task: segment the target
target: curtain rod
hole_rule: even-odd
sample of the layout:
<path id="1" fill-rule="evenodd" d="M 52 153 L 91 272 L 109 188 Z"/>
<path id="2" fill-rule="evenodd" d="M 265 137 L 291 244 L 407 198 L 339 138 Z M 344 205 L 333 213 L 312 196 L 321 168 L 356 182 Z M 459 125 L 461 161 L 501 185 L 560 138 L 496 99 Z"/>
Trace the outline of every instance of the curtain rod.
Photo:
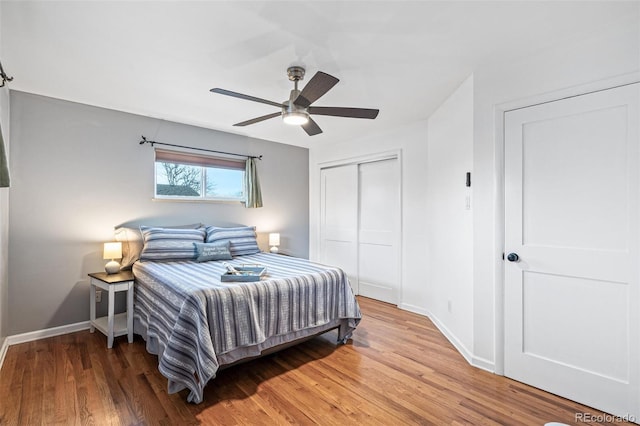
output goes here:
<path id="1" fill-rule="evenodd" d="M 195 150 L 210 152 L 215 153 L 235 156 L 262 160 L 262 155 L 257 156 L 253 156 L 241 154 L 227 152 L 207 149 L 202 148 L 179 145 L 159 142 L 155 141 L 147 140 L 145 136 L 141 135 L 142 139 L 138 144 L 142 145 L 146 143 L 151 145 L 152 147 L 157 144 L 157 145 L 161 145 L 174 147 Z"/>

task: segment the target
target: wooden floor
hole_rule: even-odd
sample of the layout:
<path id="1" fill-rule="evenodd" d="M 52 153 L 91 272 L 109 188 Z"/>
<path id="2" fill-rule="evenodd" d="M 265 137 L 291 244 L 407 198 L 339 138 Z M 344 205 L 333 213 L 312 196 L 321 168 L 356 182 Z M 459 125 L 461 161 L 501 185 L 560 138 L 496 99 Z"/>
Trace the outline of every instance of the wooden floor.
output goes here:
<path id="1" fill-rule="evenodd" d="M 272 355 L 224 370 L 205 388 L 205 401 L 197 405 L 186 403 L 186 391 L 168 396 L 166 381 L 157 370 L 157 358 L 147 353 L 142 340 L 138 336 L 133 344 L 128 344 L 125 337 L 117 338 L 112 350 L 106 349 L 106 337 L 99 333 L 80 332 L 9 347 L 0 376 L 0 425 L 109 424 L 181 425 L 194 424 L 228 425 L 241 424 L 309 424 L 332 425 L 464 424 L 539 425 L 554 421 L 578 425 L 577 413 L 602 414 L 597 411 L 499 376 L 471 367 L 425 317 L 402 311 L 390 305 L 359 297 L 364 318 L 348 345 L 336 346 L 333 332 Z"/>

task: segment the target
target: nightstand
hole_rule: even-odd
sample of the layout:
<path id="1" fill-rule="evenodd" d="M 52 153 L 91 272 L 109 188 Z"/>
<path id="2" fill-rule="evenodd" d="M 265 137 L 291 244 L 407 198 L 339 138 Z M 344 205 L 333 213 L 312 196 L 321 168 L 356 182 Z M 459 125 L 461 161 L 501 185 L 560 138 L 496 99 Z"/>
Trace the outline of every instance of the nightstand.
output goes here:
<path id="1" fill-rule="evenodd" d="M 104 272 L 89 273 L 90 281 L 90 332 L 94 332 L 96 328 L 107 336 L 107 347 L 112 349 L 114 337 L 127 334 L 129 343 L 133 343 L 133 295 L 134 277 L 132 271 L 121 271 L 120 273 L 114 274 L 108 274 Z M 96 318 L 96 287 L 108 292 L 108 315 L 105 317 Z M 114 305 L 115 293 L 120 291 L 127 291 L 127 308 L 126 312 L 120 314 L 114 315 Z"/>

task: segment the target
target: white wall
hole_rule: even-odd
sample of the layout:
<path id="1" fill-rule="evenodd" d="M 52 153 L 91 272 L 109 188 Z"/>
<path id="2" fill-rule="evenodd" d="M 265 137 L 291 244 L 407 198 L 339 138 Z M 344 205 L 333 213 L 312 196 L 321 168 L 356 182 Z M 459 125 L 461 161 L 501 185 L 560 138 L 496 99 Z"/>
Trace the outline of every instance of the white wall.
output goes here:
<path id="1" fill-rule="evenodd" d="M 471 208 L 471 188 L 466 187 L 466 172 L 472 172 L 473 162 L 473 79 L 472 75 L 461 84 L 428 119 L 426 178 L 426 189 L 427 207 L 424 224 L 427 231 L 426 242 L 428 249 L 425 272 L 428 287 L 427 302 L 430 317 L 446 334 L 469 361 L 472 356 L 473 343 L 473 218 Z M 467 197 L 470 203 L 467 210 Z"/>
<path id="2" fill-rule="evenodd" d="M 474 257 L 473 350 L 475 357 L 489 369 L 501 363 L 501 339 L 498 322 L 501 308 L 502 258 L 503 242 L 501 238 L 502 226 L 502 141 L 500 135 L 500 124 L 496 116 L 500 104 L 548 95 L 553 92 L 637 71 L 640 66 L 640 2 L 628 2 L 625 6 L 628 10 L 613 17 L 602 17 L 611 20 L 610 25 L 605 31 L 597 33 L 577 34 L 571 40 L 558 40 L 554 47 L 520 59 L 494 63 L 474 70 L 474 130 L 473 185 Z"/>
<path id="3" fill-rule="evenodd" d="M 427 207 L 425 193 L 427 146 L 427 129 L 426 120 L 396 129 L 393 133 L 373 135 L 348 143 L 332 144 L 322 144 L 309 150 L 310 218 L 310 259 L 318 259 L 319 248 L 320 200 L 320 164 L 337 160 L 342 160 L 390 151 L 401 150 L 403 192 L 402 197 L 402 280 L 399 307 L 423 314 L 427 314 L 426 281 L 424 266 L 426 255 L 426 237 L 425 216 Z"/>
<path id="4" fill-rule="evenodd" d="M 309 245 L 308 238 L 308 149 L 271 142 L 19 92 L 11 90 L 11 153 L 12 181 L 9 220 L 9 326 L 7 332 L 11 335 L 89 320 L 89 309 L 87 273 L 103 270 L 105 261 L 101 257 L 102 242 L 113 240 L 113 226 L 128 222 L 153 225 L 173 225 L 199 222 L 221 225 L 245 224 L 256 226 L 263 249 L 267 249 L 266 234 L 277 230 L 281 235 L 281 251 L 307 258 Z M 148 145 L 138 145 L 141 135 L 162 142 L 254 155 L 264 155 L 257 165 L 261 180 L 264 208 L 248 209 L 239 203 L 153 201 L 154 150 Z"/>
<path id="5" fill-rule="evenodd" d="M 614 15 L 602 17 L 611 23 L 604 30 L 578 34 L 569 39 L 555 40 L 552 47 L 524 57 L 497 58 L 474 70 L 473 79 L 465 81 L 429 120 L 404 127 L 391 134 L 370 136 L 349 143 L 318 146 L 310 149 L 310 256 L 317 256 L 319 196 L 318 163 L 402 148 L 403 164 L 403 277 L 400 307 L 433 316 L 463 352 L 475 365 L 491 370 L 500 369 L 502 345 L 500 330 L 502 267 L 502 145 L 498 112 L 503 104 L 540 96 L 640 71 L 640 2 L 628 2 Z M 458 202 L 464 205 L 464 171 L 472 171 L 472 224 L 467 213 L 457 209 Z M 445 252 L 457 245 L 446 240 L 446 234 L 451 232 L 467 257 L 472 254 L 472 263 L 465 259 L 459 264 Z M 473 129 L 469 135 L 470 103 L 472 103 Z M 447 270 L 456 276 L 455 280 L 446 279 Z M 453 146 L 447 146 L 444 141 L 453 137 Z M 452 312 L 448 313 L 448 300 L 452 300 Z"/>

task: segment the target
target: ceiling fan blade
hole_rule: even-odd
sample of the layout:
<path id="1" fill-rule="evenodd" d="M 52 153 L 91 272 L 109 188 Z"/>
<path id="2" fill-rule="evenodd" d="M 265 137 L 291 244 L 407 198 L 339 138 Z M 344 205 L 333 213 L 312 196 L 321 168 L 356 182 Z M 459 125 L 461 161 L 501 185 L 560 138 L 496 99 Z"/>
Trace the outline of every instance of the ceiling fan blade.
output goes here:
<path id="1" fill-rule="evenodd" d="M 234 97 L 247 100 L 266 104 L 274 106 L 282 109 L 282 103 L 279 103 L 259 98 L 227 90 L 219 88 L 214 88 L 209 91 L 220 94 Z"/>
<path id="2" fill-rule="evenodd" d="M 301 107 L 306 108 L 322 96 L 338 83 L 339 79 L 323 72 L 318 71 L 305 86 L 294 102 L 295 105 Z"/>
<path id="3" fill-rule="evenodd" d="M 309 114 L 333 116 L 353 118 L 374 119 L 378 116 L 379 110 L 377 109 L 356 108 L 334 107 L 315 107 L 311 106 L 308 110 Z"/>
<path id="4" fill-rule="evenodd" d="M 316 122 L 310 118 L 306 124 L 301 125 L 301 126 L 309 136 L 313 136 L 322 133 L 322 131 Z"/>
<path id="5" fill-rule="evenodd" d="M 242 122 L 234 124 L 234 126 L 245 126 L 257 123 L 268 119 L 277 117 L 282 115 L 281 112 L 276 112 L 278 113 L 274 113 L 259 117 Z"/>

